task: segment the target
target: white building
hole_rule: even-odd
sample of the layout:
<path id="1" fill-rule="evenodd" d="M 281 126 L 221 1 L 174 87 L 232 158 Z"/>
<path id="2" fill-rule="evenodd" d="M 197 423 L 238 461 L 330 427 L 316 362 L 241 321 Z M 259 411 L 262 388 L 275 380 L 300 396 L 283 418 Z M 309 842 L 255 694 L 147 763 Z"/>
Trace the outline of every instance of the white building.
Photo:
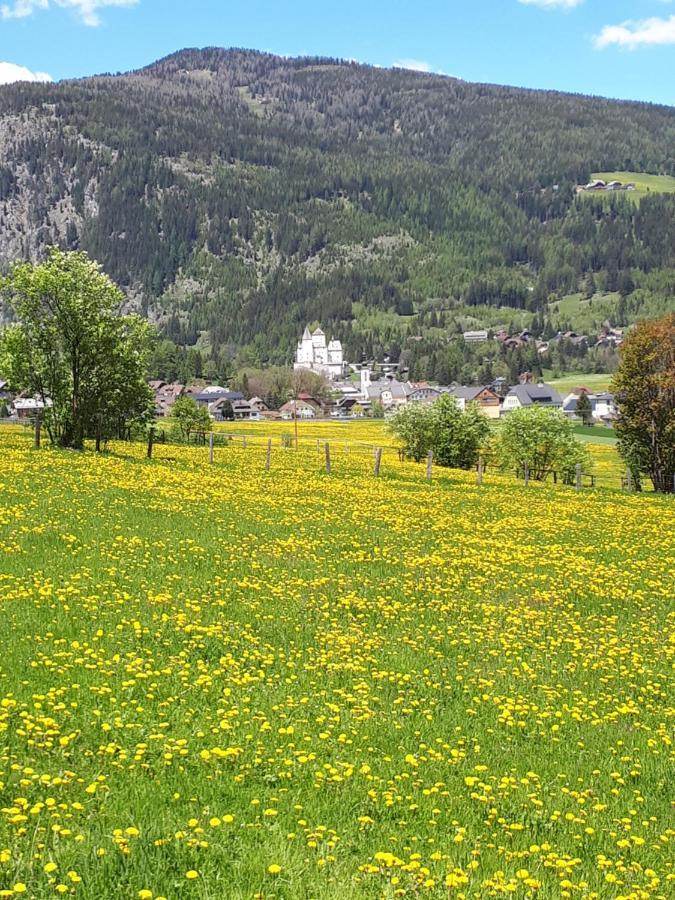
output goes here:
<path id="1" fill-rule="evenodd" d="M 596 394 L 576 389 L 567 395 L 563 402 L 563 410 L 569 417 L 577 417 L 577 405 L 581 392 L 586 393 L 591 405 L 591 417 L 596 420 L 615 419 L 617 412 L 614 396 L 608 392 L 601 392 Z"/>
<path id="2" fill-rule="evenodd" d="M 344 364 L 343 349 L 340 341 L 332 339 L 327 344 L 324 332 L 318 327 L 312 334 L 306 326 L 301 340 L 298 342 L 294 365 L 294 369 L 307 369 L 324 375 L 333 380 L 340 378 L 343 374 Z"/>
<path id="3" fill-rule="evenodd" d="M 463 333 L 463 338 L 465 343 L 473 343 L 486 342 L 488 339 L 488 330 L 475 330 L 473 331 L 467 331 Z"/>

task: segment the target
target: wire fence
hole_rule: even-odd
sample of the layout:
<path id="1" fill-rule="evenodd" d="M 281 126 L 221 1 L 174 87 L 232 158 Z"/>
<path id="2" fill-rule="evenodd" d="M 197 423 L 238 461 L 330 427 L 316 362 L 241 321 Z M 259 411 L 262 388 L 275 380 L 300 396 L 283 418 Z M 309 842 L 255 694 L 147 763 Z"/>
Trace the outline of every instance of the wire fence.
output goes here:
<path id="1" fill-rule="evenodd" d="M 588 444 L 592 459 L 590 471 L 578 466 L 572 471 L 547 470 L 544 474 L 530 471 L 526 465 L 510 471 L 500 468 L 488 453 L 481 455 L 472 476 L 464 470 L 449 470 L 438 466 L 431 453 L 421 460 L 409 460 L 402 449 L 383 432 L 374 436 L 380 440 L 350 440 L 332 433 L 321 436 L 300 434 L 296 437 L 293 431 L 276 428 L 273 432 L 216 425 L 212 431 L 195 431 L 180 437 L 175 428 L 164 427 L 161 423 L 152 427 L 147 434 L 130 435 L 127 442 L 102 443 L 102 451 L 114 447 L 116 453 L 123 452 L 124 443 L 146 447 L 145 456 L 167 463 L 179 463 L 181 458 L 177 452 L 179 448 L 192 448 L 188 459 L 210 464 L 226 462 L 222 452 L 229 448 L 259 457 L 267 471 L 273 470 L 281 452 L 286 457 L 291 450 L 299 454 L 299 464 L 324 470 L 328 474 L 347 473 L 385 477 L 393 475 L 422 478 L 430 481 L 443 473 L 462 471 L 463 477 L 475 477 L 476 485 L 516 480 L 524 486 L 545 485 L 580 491 L 603 489 L 633 493 L 643 490 L 651 492 L 651 483 L 637 484 L 631 473 L 622 466 L 615 447 L 607 444 Z M 31 432 L 39 445 L 39 434 L 31 422 L 22 423 L 25 439 L 31 439 L 27 432 Z M 0 436 L 11 428 L 0 425 Z"/>

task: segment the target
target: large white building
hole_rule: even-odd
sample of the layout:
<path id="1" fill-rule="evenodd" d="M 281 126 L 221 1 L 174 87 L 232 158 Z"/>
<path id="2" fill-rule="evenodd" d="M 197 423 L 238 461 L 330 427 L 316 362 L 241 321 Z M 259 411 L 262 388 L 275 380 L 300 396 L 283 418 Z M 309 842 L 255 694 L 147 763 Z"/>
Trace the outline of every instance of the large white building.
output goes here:
<path id="1" fill-rule="evenodd" d="M 327 344 L 324 332 L 319 327 L 312 333 L 306 326 L 301 340 L 298 342 L 294 365 L 294 369 L 308 369 L 334 380 L 342 377 L 344 368 L 343 348 L 340 341 L 332 339 Z"/>

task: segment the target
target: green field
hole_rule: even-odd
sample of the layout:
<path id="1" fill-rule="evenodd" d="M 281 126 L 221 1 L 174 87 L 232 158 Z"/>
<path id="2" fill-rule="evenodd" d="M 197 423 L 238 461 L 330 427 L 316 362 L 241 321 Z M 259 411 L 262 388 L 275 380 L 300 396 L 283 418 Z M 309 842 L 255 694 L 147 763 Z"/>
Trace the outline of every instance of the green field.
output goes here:
<path id="1" fill-rule="evenodd" d="M 580 293 L 567 295 L 561 299 L 550 302 L 548 308 L 552 323 L 555 328 L 560 328 L 565 324 L 572 324 L 573 328 L 577 333 L 588 334 L 597 333 L 605 320 L 616 322 L 616 310 L 619 297 L 619 293 L 611 293 L 599 293 L 589 298 Z"/>
<path id="2" fill-rule="evenodd" d="M 453 898 L 661 898 L 672 896 L 672 651 L 675 509 L 670 498 L 519 483 L 488 470 L 481 486 L 473 473 L 437 469 L 429 484 L 420 465 L 399 462 L 393 447 L 385 446 L 381 478 L 372 477 L 372 447 L 334 443 L 330 476 L 312 422 L 299 451 L 283 450 L 275 434 L 270 471 L 265 470 L 266 438 L 219 446 L 212 466 L 206 448 L 157 445 L 150 461 L 142 445 L 115 444 L 103 455 L 31 449 L 30 433 L 0 427 L 0 586 L 4 623 L 0 639 L 0 897 L 166 900 Z"/>
<path id="3" fill-rule="evenodd" d="M 612 374 L 584 373 L 569 373 L 555 380 L 552 376 L 551 370 L 544 370 L 544 381 L 554 387 L 560 393 L 563 398 L 574 389 L 581 386 L 585 386 L 592 392 L 600 392 L 610 389 Z"/>
<path id="4" fill-rule="evenodd" d="M 663 175 L 655 175 L 638 172 L 616 171 L 614 172 L 600 172 L 592 174 L 591 179 L 601 179 L 607 182 L 615 180 L 625 183 L 634 183 L 637 189 L 633 192 L 626 192 L 625 195 L 637 201 L 651 193 L 675 193 L 675 177 Z M 602 196 L 602 194 L 589 194 L 586 196 Z"/>

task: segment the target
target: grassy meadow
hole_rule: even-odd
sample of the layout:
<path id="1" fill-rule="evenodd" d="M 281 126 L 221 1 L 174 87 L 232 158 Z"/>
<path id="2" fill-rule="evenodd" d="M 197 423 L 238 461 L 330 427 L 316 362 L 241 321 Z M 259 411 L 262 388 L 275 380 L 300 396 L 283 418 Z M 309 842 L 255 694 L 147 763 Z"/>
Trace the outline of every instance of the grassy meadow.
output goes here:
<path id="1" fill-rule="evenodd" d="M 0 681 L 0 897 L 166 900 L 419 898 L 668 898 L 673 892 L 672 738 L 673 590 L 675 511 L 671 498 L 522 484 L 489 471 L 481 487 L 472 473 L 436 469 L 429 485 L 422 466 L 400 462 L 386 443 L 381 478 L 372 478 L 372 444 L 384 445 L 380 423 L 302 423 L 300 450 L 282 450 L 279 439 L 290 423 L 261 427 L 260 436 L 275 428 L 271 470 L 266 472 L 264 439 L 220 445 L 210 467 L 207 449 L 158 445 L 149 461 L 142 445 L 113 444 L 104 455 L 31 449 L 30 433 L 0 427 L 0 593 L 3 617 Z M 615 465 L 615 447 L 597 443 L 598 465 Z M 331 476 L 315 440 L 329 437 L 333 448 Z"/>
<path id="2" fill-rule="evenodd" d="M 664 175 L 657 175 L 639 172 L 625 171 L 614 171 L 616 172 L 593 173 L 591 179 L 601 179 L 607 182 L 616 181 L 635 184 L 636 190 L 625 195 L 637 201 L 651 193 L 675 193 L 675 177 Z"/>

